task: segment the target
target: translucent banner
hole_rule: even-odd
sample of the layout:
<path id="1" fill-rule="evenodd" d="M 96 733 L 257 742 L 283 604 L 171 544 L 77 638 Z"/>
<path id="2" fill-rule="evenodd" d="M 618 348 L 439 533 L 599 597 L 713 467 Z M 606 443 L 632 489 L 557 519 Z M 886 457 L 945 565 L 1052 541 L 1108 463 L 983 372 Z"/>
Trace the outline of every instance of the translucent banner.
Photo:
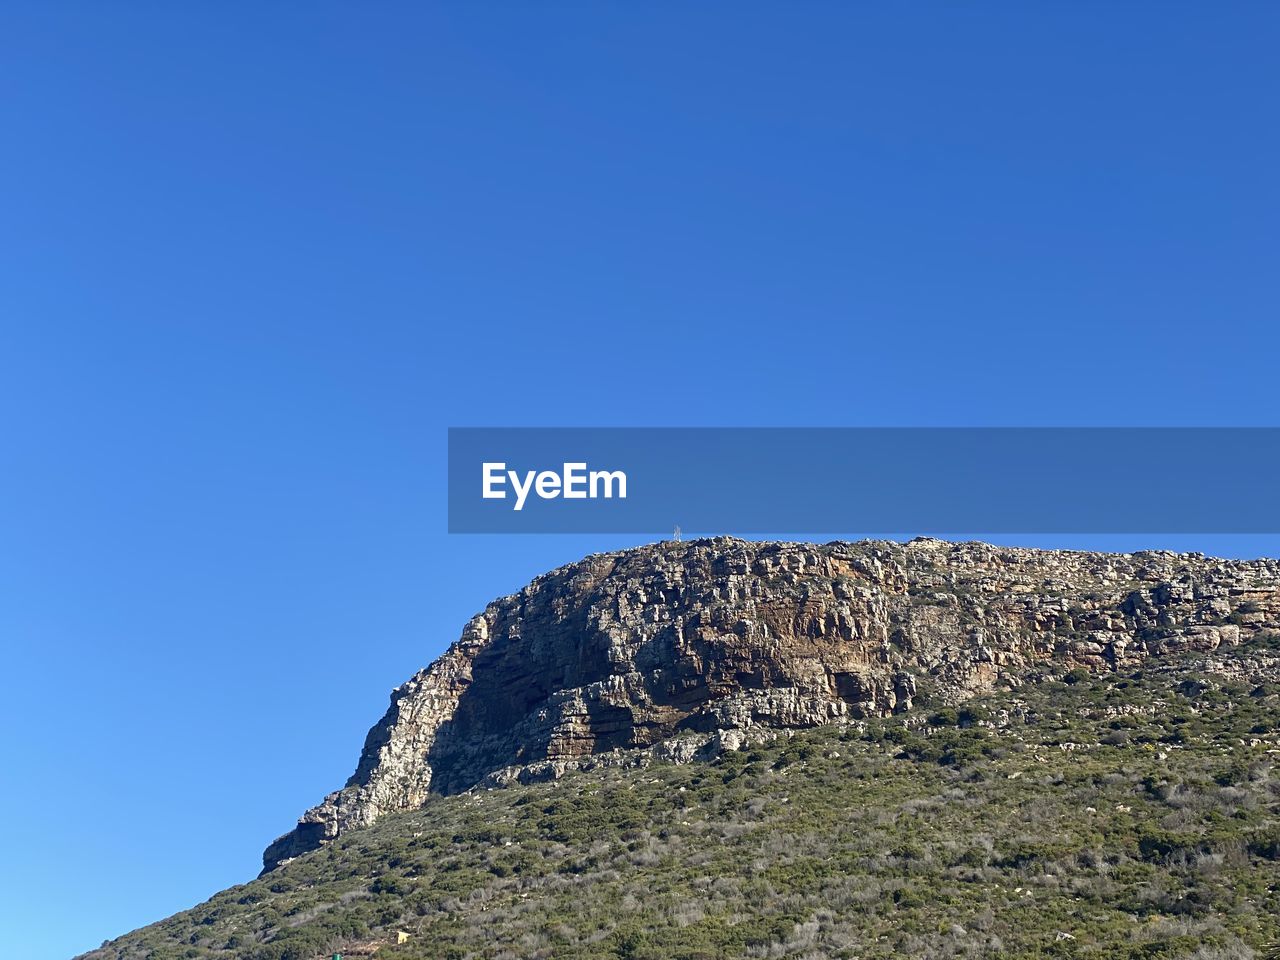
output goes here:
<path id="1" fill-rule="evenodd" d="M 556 428 L 453 428 L 449 430 L 448 524 L 455 533 L 670 533 L 677 525 L 688 531 L 792 534 L 925 532 L 945 535 L 980 533 L 1280 533 L 1280 428 Z"/>

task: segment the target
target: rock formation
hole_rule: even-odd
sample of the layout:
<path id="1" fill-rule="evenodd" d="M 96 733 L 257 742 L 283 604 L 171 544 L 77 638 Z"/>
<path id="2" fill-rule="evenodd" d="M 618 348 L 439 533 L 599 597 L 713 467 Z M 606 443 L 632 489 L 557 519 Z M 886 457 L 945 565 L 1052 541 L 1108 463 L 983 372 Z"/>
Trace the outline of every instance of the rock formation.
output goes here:
<path id="1" fill-rule="evenodd" d="M 759 727 L 794 728 L 906 710 L 926 690 L 935 701 L 956 702 L 1002 685 L 1015 686 L 1036 672 L 1062 673 L 1074 667 L 1106 671 L 1174 651 L 1212 651 L 1255 631 L 1280 628 L 1280 560 L 1228 561 L 1158 551 L 1124 555 L 1021 549 L 923 539 L 910 542 L 762 543 L 719 538 L 659 544 L 587 558 L 539 577 L 517 594 L 496 600 L 470 621 L 445 654 L 392 693 L 390 709 L 369 733 L 357 769 L 344 788 L 327 797 L 263 853 L 266 870 L 391 811 L 417 807 L 432 793 L 461 792 L 513 768 L 571 764 L 610 751 L 653 748 L 686 731 L 708 734 Z"/>

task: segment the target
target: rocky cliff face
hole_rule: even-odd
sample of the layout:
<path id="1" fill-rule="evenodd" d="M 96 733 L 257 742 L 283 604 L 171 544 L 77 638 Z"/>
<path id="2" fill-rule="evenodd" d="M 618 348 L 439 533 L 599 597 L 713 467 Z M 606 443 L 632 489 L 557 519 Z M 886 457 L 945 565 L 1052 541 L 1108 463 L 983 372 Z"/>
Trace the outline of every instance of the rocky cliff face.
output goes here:
<path id="1" fill-rule="evenodd" d="M 906 710 L 925 688 L 934 699 L 954 702 L 1001 685 L 1015 686 L 1036 671 L 1110 670 L 1169 652 L 1218 649 L 1254 631 L 1280 629 L 1280 561 L 1235 562 L 1161 552 L 1121 555 L 1020 549 L 922 539 L 907 543 L 761 543 L 719 538 L 596 555 L 539 577 L 517 594 L 495 601 L 465 626 L 461 637 L 442 657 L 393 692 L 388 712 L 370 731 L 356 771 L 343 789 L 328 796 L 263 853 L 266 870 L 391 811 L 416 807 L 431 793 L 455 793 L 485 782 L 501 782 L 534 765 L 553 772 L 612 751 L 659 747 L 683 731 L 705 734 L 759 727 L 793 728 Z"/>

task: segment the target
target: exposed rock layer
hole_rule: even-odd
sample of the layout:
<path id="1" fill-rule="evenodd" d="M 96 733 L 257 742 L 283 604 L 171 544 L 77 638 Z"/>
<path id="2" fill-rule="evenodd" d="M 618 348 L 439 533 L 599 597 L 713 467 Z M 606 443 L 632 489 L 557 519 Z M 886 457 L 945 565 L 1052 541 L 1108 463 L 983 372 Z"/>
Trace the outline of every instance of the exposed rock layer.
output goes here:
<path id="1" fill-rule="evenodd" d="M 1045 670 L 1108 670 L 1160 654 L 1236 644 L 1247 633 L 1280 627 L 1280 561 L 1237 562 L 1158 551 L 1123 555 L 1021 549 L 923 539 L 907 543 L 764 543 L 718 538 L 596 555 L 541 576 L 517 594 L 490 603 L 442 657 L 393 692 L 389 711 L 369 733 L 357 770 L 344 789 L 329 795 L 263 853 L 266 870 L 391 811 L 419 806 L 429 794 L 463 791 L 511 767 L 565 763 L 609 751 L 654 746 L 684 731 L 710 732 L 764 726 L 791 728 L 906 710 L 925 686 L 936 699 L 954 702 Z"/>

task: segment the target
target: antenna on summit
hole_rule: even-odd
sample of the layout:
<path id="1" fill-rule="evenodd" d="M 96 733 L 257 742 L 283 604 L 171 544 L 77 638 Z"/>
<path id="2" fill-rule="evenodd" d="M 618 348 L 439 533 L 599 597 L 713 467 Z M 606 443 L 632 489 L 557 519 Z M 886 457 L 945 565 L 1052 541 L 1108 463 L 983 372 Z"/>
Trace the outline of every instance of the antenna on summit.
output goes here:
<path id="1" fill-rule="evenodd" d="M 681 541 L 682 532 L 680 526 L 676 525 L 673 532 L 673 539 L 676 543 Z"/>

